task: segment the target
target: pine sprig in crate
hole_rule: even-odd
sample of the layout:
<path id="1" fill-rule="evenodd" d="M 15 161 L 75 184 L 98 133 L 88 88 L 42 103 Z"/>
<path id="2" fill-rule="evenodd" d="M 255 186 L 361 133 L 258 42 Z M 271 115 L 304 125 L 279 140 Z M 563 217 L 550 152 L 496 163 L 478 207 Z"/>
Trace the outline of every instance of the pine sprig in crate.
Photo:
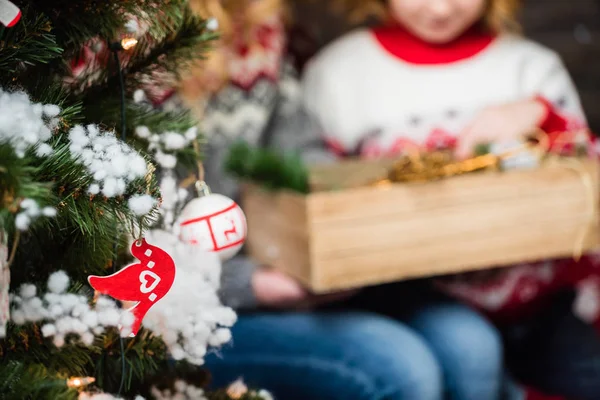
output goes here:
<path id="1" fill-rule="evenodd" d="M 259 261 L 283 270 L 299 279 L 316 292 L 326 292 L 417 277 L 440 275 L 509 265 L 548 258 L 577 256 L 598 246 L 598 161 L 581 155 L 579 148 L 559 156 L 549 151 L 544 141 L 537 139 L 501 153 L 492 153 L 483 148 L 475 158 L 458 162 L 444 151 L 374 161 L 350 160 L 307 168 L 295 157 L 282 157 L 269 150 L 256 150 L 241 145 L 233 148 L 229 171 L 245 181 L 242 204 L 247 216 L 249 231 L 247 244 L 250 255 Z M 535 163 L 527 168 L 513 168 L 518 157 L 531 157 Z"/>

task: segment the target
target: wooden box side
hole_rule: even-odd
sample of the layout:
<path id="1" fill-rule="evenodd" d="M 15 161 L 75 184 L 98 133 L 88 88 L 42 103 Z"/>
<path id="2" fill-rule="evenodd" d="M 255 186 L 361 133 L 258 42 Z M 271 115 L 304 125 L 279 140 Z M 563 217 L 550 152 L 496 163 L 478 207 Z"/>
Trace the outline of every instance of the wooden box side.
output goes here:
<path id="1" fill-rule="evenodd" d="M 591 161 L 581 161 L 592 181 L 585 185 L 581 175 L 563 165 L 550 164 L 534 170 L 473 174 L 425 184 L 400 184 L 387 187 L 361 188 L 337 192 L 312 194 L 308 207 L 311 217 L 308 228 L 312 233 L 313 269 L 313 288 L 320 292 L 423 276 L 439 275 L 554 257 L 570 257 L 584 229 L 583 250 L 598 248 L 598 163 Z"/>
<path id="2" fill-rule="evenodd" d="M 246 215 L 248 227 L 248 232 L 246 244 L 250 257 L 263 264 L 268 265 L 286 272 L 298 279 L 308 286 L 312 286 L 312 278 L 309 241 L 309 234 L 307 228 L 306 196 L 289 191 L 269 191 L 253 184 L 243 184 L 241 205 Z"/>

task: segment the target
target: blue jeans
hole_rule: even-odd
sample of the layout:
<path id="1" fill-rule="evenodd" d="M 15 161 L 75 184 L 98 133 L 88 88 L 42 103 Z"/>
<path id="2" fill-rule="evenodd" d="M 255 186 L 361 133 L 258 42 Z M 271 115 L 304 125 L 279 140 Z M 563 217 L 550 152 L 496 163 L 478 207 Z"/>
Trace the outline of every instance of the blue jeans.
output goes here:
<path id="1" fill-rule="evenodd" d="M 363 312 L 348 312 L 262 313 L 242 315 L 233 329 L 233 342 L 218 353 L 208 355 L 206 367 L 211 371 L 214 387 L 223 387 L 241 376 L 250 387 L 265 388 L 282 400 L 319 400 L 323 399 L 358 400 L 440 400 L 448 398 L 455 400 L 498 400 L 502 362 L 501 340 L 495 329 L 476 313 L 465 306 L 449 304 L 429 306 L 413 314 L 405 323 L 376 314 Z"/>

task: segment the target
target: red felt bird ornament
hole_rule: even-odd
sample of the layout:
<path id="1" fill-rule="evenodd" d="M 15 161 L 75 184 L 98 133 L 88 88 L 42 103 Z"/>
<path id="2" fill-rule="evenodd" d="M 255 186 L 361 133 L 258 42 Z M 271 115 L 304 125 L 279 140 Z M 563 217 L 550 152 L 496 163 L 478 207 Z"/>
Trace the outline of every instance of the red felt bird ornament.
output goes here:
<path id="1" fill-rule="evenodd" d="M 132 264 L 109 276 L 89 276 L 88 281 L 95 290 L 102 294 L 108 295 L 120 301 L 137 302 L 131 309 L 135 319 L 131 329 L 131 336 L 135 336 L 139 330 L 144 317 L 151 307 L 168 293 L 174 281 L 176 268 L 173 260 L 169 254 L 157 247 L 148 244 L 143 238 L 132 244 L 131 251 L 134 257 L 138 259 L 139 263 Z"/>

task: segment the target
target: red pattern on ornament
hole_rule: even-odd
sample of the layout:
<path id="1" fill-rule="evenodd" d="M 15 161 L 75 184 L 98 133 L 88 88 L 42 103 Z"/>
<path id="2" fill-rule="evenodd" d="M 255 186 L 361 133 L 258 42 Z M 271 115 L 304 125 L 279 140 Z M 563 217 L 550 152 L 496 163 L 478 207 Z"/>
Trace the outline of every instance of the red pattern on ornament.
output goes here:
<path id="1" fill-rule="evenodd" d="M 235 247 L 245 242 L 246 236 L 246 228 L 239 240 L 227 244 L 222 246 L 219 246 L 211 221 L 211 219 L 229 212 L 235 210 L 243 217 L 238 205 L 234 202 L 229 206 L 223 209 L 208 215 L 183 221 L 180 226 L 185 226 L 205 222 L 207 225 L 213 245 L 213 251 L 220 251 L 234 247 Z M 229 235 L 233 233 L 237 233 L 237 229 L 233 220 L 229 219 L 234 229 L 224 230 L 220 233 L 225 236 L 229 243 Z M 193 243 L 193 239 L 191 244 L 199 244 L 197 243 Z"/>
<path id="2" fill-rule="evenodd" d="M 18 23 L 21 18 L 22 14 L 20 9 L 14 4 L 10 1 L 6 0 L 0 1 L 0 24 L 5 25 L 8 29 L 14 26 Z"/>

